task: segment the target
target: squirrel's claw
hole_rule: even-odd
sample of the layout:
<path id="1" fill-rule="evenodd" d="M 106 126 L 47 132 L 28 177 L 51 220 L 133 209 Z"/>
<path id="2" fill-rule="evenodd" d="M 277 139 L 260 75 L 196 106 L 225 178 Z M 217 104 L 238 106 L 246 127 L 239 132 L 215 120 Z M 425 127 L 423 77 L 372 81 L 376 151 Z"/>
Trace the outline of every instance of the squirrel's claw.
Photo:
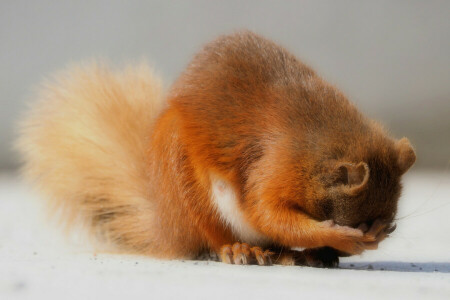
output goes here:
<path id="1" fill-rule="evenodd" d="M 221 247 L 220 251 L 219 256 L 222 262 L 230 264 L 243 265 L 251 264 L 266 265 L 272 265 L 271 255 L 274 253 L 268 250 L 263 251 L 260 247 L 251 247 L 245 243 L 236 243 L 232 245 L 225 245 Z"/>

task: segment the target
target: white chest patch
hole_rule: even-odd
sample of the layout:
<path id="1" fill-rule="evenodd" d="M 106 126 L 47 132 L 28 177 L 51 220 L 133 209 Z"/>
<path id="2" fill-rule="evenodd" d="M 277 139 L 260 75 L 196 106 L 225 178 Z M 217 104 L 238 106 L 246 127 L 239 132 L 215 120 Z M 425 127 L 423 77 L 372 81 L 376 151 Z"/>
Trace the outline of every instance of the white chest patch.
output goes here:
<path id="1" fill-rule="evenodd" d="M 268 241 L 264 236 L 251 227 L 251 226 L 246 220 L 242 212 L 239 207 L 237 195 L 233 187 L 229 183 L 222 179 L 212 176 L 211 177 L 211 197 L 222 219 L 231 229 L 233 233 L 241 242 L 245 242 L 251 244 L 251 246 L 264 244 Z"/>

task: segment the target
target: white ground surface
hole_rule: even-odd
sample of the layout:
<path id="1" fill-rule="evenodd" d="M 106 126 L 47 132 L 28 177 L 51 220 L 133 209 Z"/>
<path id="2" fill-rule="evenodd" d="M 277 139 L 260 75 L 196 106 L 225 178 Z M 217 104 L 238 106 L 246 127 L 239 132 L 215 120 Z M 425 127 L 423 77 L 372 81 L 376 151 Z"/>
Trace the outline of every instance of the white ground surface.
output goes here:
<path id="1" fill-rule="evenodd" d="M 221 299 L 233 297 L 252 299 L 391 299 L 450 299 L 450 173 L 419 173 L 414 171 L 404 179 L 405 187 L 398 216 L 412 215 L 399 221 L 397 230 L 390 239 L 382 243 L 379 250 L 368 252 L 359 257 L 342 259 L 340 269 L 317 269 L 305 267 L 290 267 L 274 266 L 268 267 L 227 265 L 215 262 L 179 261 L 161 261 L 143 257 L 102 254 L 94 255 L 89 246 L 64 240 L 56 225 L 46 225 L 38 199 L 16 177 L 0 174 L 0 299 L 164 299 Z"/>

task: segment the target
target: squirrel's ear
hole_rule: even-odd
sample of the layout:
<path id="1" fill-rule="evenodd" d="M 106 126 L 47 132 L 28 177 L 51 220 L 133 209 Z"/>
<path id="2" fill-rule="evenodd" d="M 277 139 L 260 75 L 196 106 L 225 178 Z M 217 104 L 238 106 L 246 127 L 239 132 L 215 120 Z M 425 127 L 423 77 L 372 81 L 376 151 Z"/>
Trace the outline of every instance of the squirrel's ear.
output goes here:
<path id="1" fill-rule="evenodd" d="M 400 174 L 404 174 L 414 163 L 416 159 L 416 157 L 415 152 L 410 143 L 408 139 L 404 137 L 404 138 L 400 139 L 396 144 L 396 148 L 398 153 L 397 164 L 400 171 Z"/>
<path id="2" fill-rule="evenodd" d="M 344 192 L 350 195 L 356 195 L 360 192 L 364 190 L 367 186 L 370 174 L 368 165 L 364 162 L 361 162 L 357 164 L 349 163 L 340 163 L 335 170 L 337 177 L 336 184 L 342 184 Z"/>

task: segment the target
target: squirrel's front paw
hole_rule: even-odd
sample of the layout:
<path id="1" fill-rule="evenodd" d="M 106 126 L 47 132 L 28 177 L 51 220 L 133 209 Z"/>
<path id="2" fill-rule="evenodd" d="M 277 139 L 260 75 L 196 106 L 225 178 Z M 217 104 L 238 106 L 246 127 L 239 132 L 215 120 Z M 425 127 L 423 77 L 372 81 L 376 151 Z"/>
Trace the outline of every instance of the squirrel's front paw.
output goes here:
<path id="1" fill-rule="evenodd" d="M 387 229 L 387 224 L 380 220 L 376 220 L 369 229 L 366 224 L 362 224 L 357 228 L 353 228 L 345 226 L 336 225 L 333 221 L 328 221 L 322 222 L 322 226 L 327 232 L 325 241 L 327 245 L 340 251 L 351 255 L 360 254 L 365 250 L 370 250 L 377 249 L 380 242 L 391 232 L 396 228 L 394 227 Z"/>
<path id="2" fill-rule="evenodd" d="M 221 247 L 220 251 L 219 256 L 222 262 L 230 264 L 246 265 L 247 264 L 269 265 L 273 264 L 272 263 L 271 257 L 274 253 L 268 250 L 263 251 L 260 247 L 251 247 L 245 243 L 236 243 L 232 245 L 225 245 Z"/>

